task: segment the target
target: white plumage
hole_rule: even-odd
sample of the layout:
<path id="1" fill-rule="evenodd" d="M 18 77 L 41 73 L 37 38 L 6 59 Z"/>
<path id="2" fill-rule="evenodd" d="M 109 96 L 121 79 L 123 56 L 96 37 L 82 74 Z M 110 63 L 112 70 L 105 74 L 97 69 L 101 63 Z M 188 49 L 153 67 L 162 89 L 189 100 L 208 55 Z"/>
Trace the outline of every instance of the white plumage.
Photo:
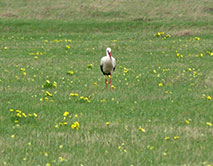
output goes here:
<path id="1" fill-rule="evenodd" d="M 105 80 L 106 86 L 107 88 L 107 80 L 106 75 L 110 75 L 110 79 L 109 81 L 111 89 L 112 90 L 111 80 L 111 76 L 116 67 L 116 62 L 115 57 L 114 59 L 111 55 L 111 48 L 107 48 L 106 51 L 106 56 L 102 57 L 101 60 L 100 64 L 101 70 L 105 76 Z"/>

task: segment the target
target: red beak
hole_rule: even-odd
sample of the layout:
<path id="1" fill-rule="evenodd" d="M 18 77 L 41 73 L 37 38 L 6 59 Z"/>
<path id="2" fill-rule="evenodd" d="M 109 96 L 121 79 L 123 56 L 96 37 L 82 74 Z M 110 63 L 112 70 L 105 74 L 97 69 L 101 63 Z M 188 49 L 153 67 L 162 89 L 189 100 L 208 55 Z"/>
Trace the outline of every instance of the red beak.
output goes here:
<path id="1" fill-rule="evenodd" d="M 112 60 L 111 53 L 112 52 L 108 52 L 109 55 L 111 60 Z"/>

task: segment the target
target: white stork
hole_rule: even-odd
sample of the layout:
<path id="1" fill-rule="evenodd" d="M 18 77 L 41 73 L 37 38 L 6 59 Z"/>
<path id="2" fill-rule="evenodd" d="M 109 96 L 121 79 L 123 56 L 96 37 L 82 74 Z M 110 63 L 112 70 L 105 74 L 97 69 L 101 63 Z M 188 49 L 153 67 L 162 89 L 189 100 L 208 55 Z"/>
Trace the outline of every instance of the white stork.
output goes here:
<path id="1" fill-rule="evenodd" d="M 106 56 L 102 57 L 101 59 L 100 66 L 101 70 L 105 76 L 105 79 L 106 89 L 107 87 L 107 78 L 106 76 L 109 75 L 110 75 L 109 80 L 109 82 L 111 90 L 112 90 L 111 78 L 112 74 L 116 67 L 116 62 L 115 57 L 114 59 L 111 55 L 111 48 L 107 48 L 106 51 Z"/>

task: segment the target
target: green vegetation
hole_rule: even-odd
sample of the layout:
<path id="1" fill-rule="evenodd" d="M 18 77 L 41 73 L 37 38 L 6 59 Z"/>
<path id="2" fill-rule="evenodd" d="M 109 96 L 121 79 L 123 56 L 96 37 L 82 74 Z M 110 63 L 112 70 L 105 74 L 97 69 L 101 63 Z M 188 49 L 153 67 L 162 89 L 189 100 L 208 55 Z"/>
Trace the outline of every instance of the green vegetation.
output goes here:
<path id="1" fill-rule="evenodd" d="M 0 166 L 68 166 L 72 165 L 85 166 L 103 165 L 146 166 L 169 166 L 173 165 L 192 166 L 213 166 L 213 48 L 213 20 L 211 0 L 202 1 L 184 0 L 163 1 L 157 0 L 149 1 L 135 0 L 131 1 L 125 0 L 104 1 L 84 0 L 73 1 L 69 0 L 7 1 L 0 0 L 0 111 Z M 113 92 L 105 88 L 104 77 L 101 72 L 99 65 L 101 57 L 105 55 L 105 50 L 108 46 L 112 48 L 112 54 L 117 60 L 117 67 L 112 77 Z"/>

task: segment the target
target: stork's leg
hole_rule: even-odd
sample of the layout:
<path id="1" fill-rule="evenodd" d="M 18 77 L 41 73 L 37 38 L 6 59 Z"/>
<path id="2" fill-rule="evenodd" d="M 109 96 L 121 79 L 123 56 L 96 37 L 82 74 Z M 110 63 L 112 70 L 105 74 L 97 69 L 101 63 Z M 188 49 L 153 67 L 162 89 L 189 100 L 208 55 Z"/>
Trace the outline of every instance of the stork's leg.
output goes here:
<path id="1" fill-rule="evenodd" d="M 107 78 L 105 74 L 105 79 L 106 89 L 107 87 Z"/>
<path id="2" fill-rule="evenodd" d="M 111 73 L 109 77 L 109 81 L 111 92 L 113 90 L 111 82 L 111 76 L 112 78 Z"/>

